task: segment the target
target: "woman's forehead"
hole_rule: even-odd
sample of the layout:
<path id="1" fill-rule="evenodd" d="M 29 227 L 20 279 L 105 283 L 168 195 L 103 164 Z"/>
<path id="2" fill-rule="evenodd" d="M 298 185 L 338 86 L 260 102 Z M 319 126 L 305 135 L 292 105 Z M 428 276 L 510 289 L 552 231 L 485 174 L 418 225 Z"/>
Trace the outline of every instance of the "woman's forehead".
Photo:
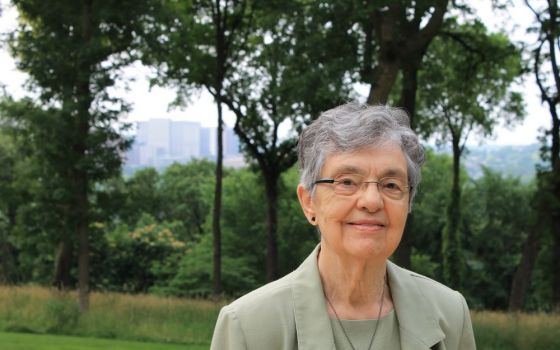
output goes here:
<path id="1" fill-rule="evenodd" d="M 338 153 L 332 154 L 326 158 L 323 168 L 323 173 L 329 172 L 323 175 L 332 175 L 348 173 L 357 174 L 366 176 L 373 172 L 378 176 L 407 177 L 407 164 L 405 156 L 400 147 L 393 145 L 386 145 L 388 146 L 362 149 L 352 152 Z"/>

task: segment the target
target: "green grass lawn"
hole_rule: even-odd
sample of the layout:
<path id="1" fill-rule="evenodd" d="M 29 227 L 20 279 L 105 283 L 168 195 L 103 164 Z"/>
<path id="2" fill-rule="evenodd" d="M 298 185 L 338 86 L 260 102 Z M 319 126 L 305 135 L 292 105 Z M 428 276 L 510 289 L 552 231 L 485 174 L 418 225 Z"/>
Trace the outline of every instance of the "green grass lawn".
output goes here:
<path id="1" fill-rule="evenodd" d="M 89 312 L 80 314 L 77 302 L 77 292 L 61 292 L 52 289 L 33 286 L 11 287 L 0 286 L 0 350 L 56 350 L 125 349 L 200 350 L 209 348 L 218 312 L 227 301 L 218 301 L 160 297 L 153 295 L 133 295 L 113 293 L 92 293 Z M 472 311 L 473 325 L 478 348 L 486 350 L 545 350 L 560 349 L 560 313 L 519 313 L 515 314 L 489 311 Z"/>
<path id="2" fill-rule="evenodd" d="M 0 346 L 2 350 L 91 350 L 104 349 L 127 350 L 198 350 L 207 349 L 209 346 L 199 345 L 183 345 L 126 341 L 67 336 L 42 335 L 18 333 L 8 333 L 0 332 Z"/>

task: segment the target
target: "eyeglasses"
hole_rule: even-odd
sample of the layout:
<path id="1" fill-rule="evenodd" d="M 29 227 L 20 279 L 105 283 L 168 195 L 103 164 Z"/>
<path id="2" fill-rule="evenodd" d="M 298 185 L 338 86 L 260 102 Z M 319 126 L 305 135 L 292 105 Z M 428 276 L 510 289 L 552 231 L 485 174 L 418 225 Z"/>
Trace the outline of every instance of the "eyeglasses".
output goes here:
<path id="1" fill-rule="evenodd" d="M 323 183 L 334 184 L 334 192 L 339 195 L 346 196 L 354 195 L 359 190 L 365 189 L 365 185 L 371 183 L 377 184 L 378 189 L 380 193 L 391 199 L 398 200 L 402 199 L 410 190 L 410 188 L 403 179 L 391 177 L 387 177 L 380 179 L 377 181 L 367 181 L 364 176 L 357 174 L 342 174 L 330 179 L 320 179 L 314 182 L 314 185 Z"/>

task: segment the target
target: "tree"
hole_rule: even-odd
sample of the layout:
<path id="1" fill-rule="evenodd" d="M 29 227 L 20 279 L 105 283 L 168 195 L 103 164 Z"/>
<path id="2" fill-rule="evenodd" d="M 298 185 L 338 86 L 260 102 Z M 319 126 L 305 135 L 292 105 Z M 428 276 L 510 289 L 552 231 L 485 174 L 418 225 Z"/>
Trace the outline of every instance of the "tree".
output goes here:
<path id="1" fill-rule="evenodd" d="M 152 27 L 152 32 L 147 36 L 144 63 L 158 67 L 157 83 L 164 85 L 174 85 L 178 87 L 178 100 L 188 100 L 192 89 L 202 87 L 214 97 L 218 114 L 217 151 L 213 213 L 214 296 L 221 294 L 221 234 L 220 219 L 222 195 L 223 160 L 223 91 L 243 55 L 247 36 L 253 20 L 252 2 L 248 0 L 229 1 L 191 0 L 173 1 L 165 2 L 165 10 Z"/>
<path id="2" fill-rule="evenodd" d="M 370 85 L 370 92 L 367 100 L 369 104 L 386 103 L 392 88 L 396 81 L 399 71 L 403 72 L 403 85 L 401 101 L 405 103 L 404 107 L 411 108 L 410 113 L 414 111 L 416 88 L 416 74 L 428 47 L 433 39 L 438 33 L 443 23 L 443 19 L 448 7 L 449 0 L 429 0 L 415 1 L 403 0 L 379 3 L 372 0 L 367 0 L 364 4 L 360 3 L 360 8 L 365 5 L 366 11 L 359 11 L 365 15 L 358 21 L 364 33 L 362 47 L 362 68 L 360 75 L 363 82 Z"/>
<path id="3" fill-rule="evenodd" d="M 317 8 L 295 1 L 283 3 L 279 6 L 268 6 L 255 9 L 255 29 L 250 35 L 242 63 L 226 89 L 223 100 L 236 117 L 234 130 L 240 138 L 245 155 L 253 161 L 264 182 L 267 207 L 267 280 L 272 281 L 279 277 L 278 248 L 278 191 L 281 174 L 290 168 L 297 161 L 296 148 L 298 134 L 293 132 L 282 140 L 278 132 L 282 124 L 291 126 L 293 130 L 301 131 L 302 127 L 318 116 L 322 110 L 331 108 L 347 98 L 350 92 L 350 81 L 345 78 L 346 68 L 354 58 L 354 43 L 344 29 L 345 22 L 334 16 L 347 8 L 336 3 Z M 335 56 L 328 54 L 335 50 L 339 53 Z M 347 15 L 340 15 L 343 20 Z"/>
<path id="4" fill-rule="evenodd" d="M 541 170 L 539 176 L 539 185 L 546 198 L 543 202 L 541 221 L 547 223 L 553 236 L 553 255 L 560 254 L 560 119 L 558 113 L 560 86 L 560 70 L 557 55 L 560 42 L 560 30 L 559 26 L 560 14 L 557 0 L 549 0 L 536 6 L 533 1 L 526 0 L 525 3 L 535 16 L 536 26 L 530 30 L 537 33 L 538 37 L 536 45 L 533 51 L 532 63 L 533 73 L 540 91 L 542 102 L 546 103 L 551 117 L 551 127 L 545 134 L 545 146 L 543 150 L 543 160 L 548 162 L 549 166 Z M 535 229 L 534 233 L 528 237 L 525 264 L 520 266 L 520 279 L 529 277 L 538 249 L 539 234 L 540 230 Z M 552 304 L 555 309 L 560 309 L 560 260 L 552 259 L 550 273 L 553 277 L 552 286 Z"/>
<path id="5" fill-rule="evenodd" d="M 16 253 L 13 241 L 13 234 L 16 224 L 16 219 L 18 207 L 23 204 L 25 193 L 18 185 L 18 179 L 21 174 L 18 170 L 23 162 L 21 153 L 16 144 L 5 128 L 7 127 L 2 127 L 2 118 L 0 113 L 0 164 L 2 164 L 0 171 L 0 284 L 4 284 L 16 282 L 17 277 L 16 268 Z"/>
<path id="6" fill-rule="evenodd" d="M 64 180 L 68 180 L 65 170 L 72 158 L 65 144 L 66 140 L 61 123 L 57 123 L 61 115 L 61 110 L 57 108 L 43 109 L 28 98 L 17 102 L 7 97 L 0 106 L 2 115 L 9 123 L 9 129 L 23 159 L 26 159 L 27 171 L 18 175 L 27 186 L 26 205 L 17 207 L 17 220 L 14 220 L 16 236 L 20 241 L 20 247 L 34 244 L 40 246 L 45 243 L 56 245 L 54 269 L 52 274 L 51 283 L 59 288 L 67 288 L 71 286 L 72 280 L 70 273 L 74 251 L 74 241 L 71 226 L 66 222 L 70 211 L 73 206 L 72 195 Z"/>
<path id="7" fill-rule="evenodd" d="M 142 30 L 142 20 L 150 15 L 151 1 L 110 1 L 100 2 L 92 0 L 47 2 L 34 0 L 13 0 L 20 14 L 20 26 L 11 36 L 10 47 L 16 59 L 18 68 L 30 74 L 32 86 L 40 93 L 40 99 L 45 105 L 56 106 L 60 110 L 52 121 L 60 136 L 56 143 L 60 148 L 50 147 L 55 159 L 46 159 L 67 191 L 65 199 L 69 205 L 64 220 L 65 225 L 78 236 L 80 310 L 87 310 L 89 303 L 89 196 L 95 183 L 117 173 L 121 163 L 120 153 L 127 147 L 128 142 L 120 136 L 115 127 L 119 114 L 127 110 L 125 105 L 109 96 L 107 88 L 115 84 L 119 69 L 135 58 L 133 47 L 137 41 L 136 37 Z"/>
<path id="8" fill-rule="evenodd" d="M 412 129 L 416 129 L 416 104 L 418 80 L 418 73 L 427 50 L 434 37 L 439 33 L 449 6 L 449 0 L 429 0 L 413 1 L 407 0 L 387 1 L 362 0 L 353 2 L 356 23 L 359 29 L 356 33 L 359 41 L 359 48 L 358 53 L 360 62 L 358 72 L 359 80 L 371 87 L 366 101 L 370 104 L 386 104 L 400 73 L 400 99 L 397 104 L 406 109 L 409 115 Z M 411 228 L 415 217 L 413 212 L 409 214 L 402 240 L 395 254 L 395 259 L 398 264 L 404 267 L 410 267 L 411 263 L 410 259 L 413 239 Z M 453 6 L 459 6 L 453 1 Z"/>
<path id="9" fill-rule="evenodd" d="M 435 132 L 440 143 L 450 142 L 453 155 L 453 177 L 450 201 L 447 208 L 446 223 L 442 238 L 443 276 L 446 282 L 457 289 L 461 286 L 464 267 L 461 248 L 461 208 L 460 161 L 471 132 L 489 136 L 498 122 L 510 123 L 523 117 L 523 104 L 520 94 L 510 90 L 511 83 L 521 74 L 523 69 L 519 50 L 501 34 L 488 34 L 484 25 L 477 21 L 471 24 L 459 25 L 452 19 L 446 24 L 449 35 L 439 36 L 430 46 L 420 78 L 423 88 L 420 93 L 422 108 L 418 121 L 420 129 L 426 132 Z"/>

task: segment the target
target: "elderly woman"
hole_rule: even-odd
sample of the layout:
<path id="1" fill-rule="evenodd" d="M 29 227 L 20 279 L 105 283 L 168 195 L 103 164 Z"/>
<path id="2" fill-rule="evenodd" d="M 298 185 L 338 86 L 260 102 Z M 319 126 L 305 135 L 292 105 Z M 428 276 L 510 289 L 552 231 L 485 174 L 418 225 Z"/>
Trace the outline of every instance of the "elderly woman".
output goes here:
<path id="1" fill-rule="evenodd" d="M 462 295 L 433 280 L 399 267 L 388 260 L 399 244 L 420 178 L 420 170 L 424 160 L 423 148 L 409 125 L 408 118 L 402 110 L 381 106 L 367 106 L 350 103 L 325 112 L 301 134 L 298 152 L 301 178 L 297 193 L 303 212 L 310 224 L 316 226 L 320 236 L 320 243 L 297 270 L 240 298 L 221 310 L 214 333 L 211 349 L 299 350 L 322 349 L 476 349 L 468 307 Z"/>

